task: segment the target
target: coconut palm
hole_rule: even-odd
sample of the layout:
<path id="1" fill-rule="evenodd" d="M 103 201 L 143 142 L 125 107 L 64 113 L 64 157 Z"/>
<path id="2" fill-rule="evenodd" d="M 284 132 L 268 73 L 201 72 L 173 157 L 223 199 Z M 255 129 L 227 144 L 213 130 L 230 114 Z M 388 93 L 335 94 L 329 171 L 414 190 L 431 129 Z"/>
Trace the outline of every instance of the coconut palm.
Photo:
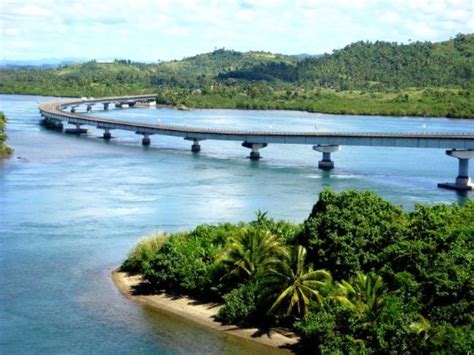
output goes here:
<path id="1" fill-rule="evenodd" d="M 285 253 L 285 249 L 277 236 L 273 235 L 270 231 L 252 227 L 245 227 L 240 230 L 234 235 L 229 240 L 224 248 L 223 253 L 216 261 L 222 263 L 228 268 L 227 274 L 223 277 L 236 276 L 242 279 L 250 279 L 255 277 L 280 258 Z"/>
<path id="2" fill-rule="evenodd" d="M 263 287 L 270 289 L 270 298 L 274 299 L 273 303 L 268 312 L 270 313 L 284 304 L 287 304 L 286 315 L 290 315 L 296 309 L 297 315 L 302 316 L 307 315 L 310 300 L 314 299 L 320 303 L 324 302 L 319 289 L 332 279 L 330 273 L 325 270 L 313 270 L 313 266 L 305 263 L 307 254 L 306 249 L 300 245 L 290 249 L 286 256 L 272 267 L 268 271 L 264 276 Z"/>
<path id="3" fill-rule="evenodd" d="M 375 322 L 377 319 L 383 306 L 385 291 L 384 283 L 382 278 L 374 273 L 364 274 L 359 271 L 350 283 L 344 280 L 335 284 L 339 292 L 334 298 L 342 304 L 353 311 L 362 318 L 366 319 L 370 322 Z"/>
<path id="4" fill-rule="evenodd" d="M 409 326 L 409 330 L 413 333 L 418 334 L 416 335 L 421 335 L 423 339 L 425 341 L 429 338 L 434 334 L 435 334 L 435 330 L 432 326 L 430 321 L 421 315 L 419 315 L 417 321 L 413 321 Z"/>

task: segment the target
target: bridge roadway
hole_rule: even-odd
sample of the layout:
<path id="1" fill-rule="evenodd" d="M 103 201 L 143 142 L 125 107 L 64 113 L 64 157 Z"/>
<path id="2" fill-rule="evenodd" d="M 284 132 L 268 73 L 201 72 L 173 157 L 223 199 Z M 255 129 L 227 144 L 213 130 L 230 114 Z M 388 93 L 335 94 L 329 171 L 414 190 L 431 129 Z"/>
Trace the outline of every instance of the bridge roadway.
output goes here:
<path id="1" fill-rule="evenodd" d="M 112 138 L 110 131 L 114 129 L 131 131 L 143 136 L 142 145 L 150 145 L 150 136 L 155 134 L 181 137 L 192 142 L 192 152 L 200 152 L 200 140 L 226 140 L 243 142 L 242 146 L 251 149 L 250 158 L 256 160 L 260 158 L 259 150 L 270 144 L 302 144 L 313 145 L 313 149 L 322 153 L 323 157 L 318 166 L 322 169 L 332 169 L 335 165 L 331 159 L 331 153 L 336 152 L 340 145 L 384 147 L 437 148 L 447 148 L 446 154 L 459 159 L 459 173 L 454 183 L 448 183 L 438 184 L 439 187 L 449 188 L 459 190 L 471 190 L 473 186 L 468 175 L 469 160 L 474 156 L 474 132 L 456 133 L 439 133 L 417 132 L 399 133 L 377 132 L 327 132 L 315 131 L 307 132 L 251 131 L 202 128 L 160 124 L 137 123 L 113 119 L 82 115 L 75 112 L 76 107 L 82 105 L 86 106 L 89 113 L 93 106 L 102 104 L 106 111 L 111 103 L 118 107 L 133 106 L 137 103 L 155 102 L 156 96 L 151 95 L 80 99 L 72 99 L 42 104 L 38 107 L 46 123 L 62 130 L 62 122 L 73 124 L 76 128 L 66 129 L 66 133 L 79 134 L 88 132 L 81 125 L 91 125 L 104 130 L 104 139 Z"/>

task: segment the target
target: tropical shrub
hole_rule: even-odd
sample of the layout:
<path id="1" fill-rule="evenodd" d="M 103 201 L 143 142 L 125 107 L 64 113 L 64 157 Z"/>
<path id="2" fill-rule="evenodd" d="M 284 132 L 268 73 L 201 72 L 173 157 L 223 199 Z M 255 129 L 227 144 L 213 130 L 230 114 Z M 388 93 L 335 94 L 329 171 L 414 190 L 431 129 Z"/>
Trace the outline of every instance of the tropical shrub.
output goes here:
<path id="1" fill-rule="evenodd" d="M 256 322 L 257 315 L 260 314 L 258 306 L 260 301 L 259 298 L 259 292 L 260 290 L 257 282 L 247 282 L 249 283 L 242 284 L 228 293 L 223 297 L 224 305 L 219 311 L 216 319 L 225 324 L 248 325 Z"/>
<path id="2" fill-rule="evenodd" d="M 304 230 L 299 238 L 299 242 L 308 248 L 309 260 L 316 263 L 322 268 L 330 271 L 335 279 L 348 279 L 359 271 L 366 272 L 379 269 L 386 263 L 385 250 L 389 245 L 397 242 L 406 232 L 406 218 L 402 209 L 384 200 L 373 192 L 349 190 L 338 194 L 326 188 L 321 194 L 310 215 L 304 224 Z"/>
<path id="3" fill-rule="evenodd" d="M 129 252 L 128 257 L 123 263 L 120 270 L 135 273 L 144 273 L 149 267 L 150 262 L 166 242 L 169 236 L 167 233 L 156 232 L 149 235 L 143 238 L 138 241 L 136 246 Z"/>

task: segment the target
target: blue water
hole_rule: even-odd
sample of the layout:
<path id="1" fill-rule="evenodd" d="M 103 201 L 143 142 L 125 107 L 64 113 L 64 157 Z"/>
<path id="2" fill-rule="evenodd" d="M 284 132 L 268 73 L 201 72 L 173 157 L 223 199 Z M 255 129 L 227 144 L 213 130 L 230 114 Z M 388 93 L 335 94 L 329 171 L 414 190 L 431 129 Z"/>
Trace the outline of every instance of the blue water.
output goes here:
<path id="1" fill-rule="evenodd" d="M 8 115 L 9 144 L 15 148 L 15 156 L 0 165 L 0 353 L 217 353 L 260 353 L 262 348 L 152 311 L 125 299 L 117 292 L 110 278 L 110 271 L 119 265 L 139 237 L 153 230 L 175 231 L 192 228 L 198 224 L 252 219 L 256 210 L 268 211 L 272 217 L 304 221 L 322 188 L 328 186 L 338 191 L 349 188 L 372 189 L 392 202 L 411 210 L 415 203 L 462 202 L 473 196 L 436 188 L 437 182 L 452 181 L 457 173 L 457 160 L 446 156 L 441 149 L 416 149 L 344 147 L 332 156 L 337 168 L 329 173 L 316 169 L 320 155 L 307 146 L 271 145 L 261 151 L 263 160 L 251 163 L 247 158 L 249 151 L 236 142 L 201 141 L 202 151 L 197 155 L 190 152 L 190 142 L 171 137 L 153 136 L 151 148 L 140 146 L 141 137 L 129 132 L 112 132 L 115 137 L 110 143 L 100 139 L 101 132 L 92 129 L 88 136 L 75 137 L 47 130 L 39 126 L 38 103 L 55 99 L 44 97 L 0 95 L 0 109 Z M 159 122 L 201 127 L 217 127 L 265 130 L 415 131 L 474 132 L 474 121 L 425 118 L 335 116 L 297 112 L 209 110 L 180 111 L 169 109 L 133 108 L 96 112 L 92 114 L 142 122 Z"/>

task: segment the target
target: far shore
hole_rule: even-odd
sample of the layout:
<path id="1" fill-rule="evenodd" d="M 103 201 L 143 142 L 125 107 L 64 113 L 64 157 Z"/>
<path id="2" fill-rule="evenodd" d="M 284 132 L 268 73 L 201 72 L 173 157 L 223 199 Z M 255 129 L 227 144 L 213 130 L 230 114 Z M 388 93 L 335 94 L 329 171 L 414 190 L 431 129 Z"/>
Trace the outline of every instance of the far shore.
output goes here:
<path id="1" fill-rule="evenodd" d="M 330 116 L 358 116 L 370 118 L 390 117 L 407 118 L 445 119 L 454 120 L 474 120 L 474 116 L 458 117 L 436 116 L 423 113 L 415 115 L 400 115 L 383 112 L 339 112 L 317 111 L 308 110 L 303 108 L 299 109 L 296 108 L 292 109 L 287 109 L 269 108 L 265 109 L 259 108 L 232 108 L 221 106 L 185 106 L 181 108 L 179 106 L 170 104 L 156 104 L 156 106 L 151 106 L 158 108 L 167 108 L 185 111 L 202 110 L 211 110 L 256 111 L 269 111 L 292 112 L 301 112 L 311 114 L 322 114 Z M 64 96 L 41 94 L 15 93 L 4 93 L 0 92 L 0 95 L 30 96 L 34 96 L 58 98 L 80 98 L 76 96 Z M 140 108 L 144 106 L 136 106 Z"/>
<path id="2" fill-rule="evenodd" d="M 178 297 L 164 293 L 158 294 L 149 294 L 146 290 L 146 285 L 143 281 L 141 275 L 129 275 L 128 273 L 117 270 L 112 273 L 112 278 L 114 283 L 118 289 L 126 298 L 151 307 L 160 312 L 168 312 L 184 319 L 192 321 L 203 326 L 224 332 L 233 336 L 256 342 L 273 348 L 271 352 L 280 351 L 283 353 L 291 353 L 289 347 L 294 346 L 300 339 L 293 333 L 278 329 L 274 329 L 264 332 L 256 328 L 242 328 L 232 325 L 224 325 L 214 319 L 222 305 L 214 303 L 203 303 L 186 296 L 182 296 Z"/>

